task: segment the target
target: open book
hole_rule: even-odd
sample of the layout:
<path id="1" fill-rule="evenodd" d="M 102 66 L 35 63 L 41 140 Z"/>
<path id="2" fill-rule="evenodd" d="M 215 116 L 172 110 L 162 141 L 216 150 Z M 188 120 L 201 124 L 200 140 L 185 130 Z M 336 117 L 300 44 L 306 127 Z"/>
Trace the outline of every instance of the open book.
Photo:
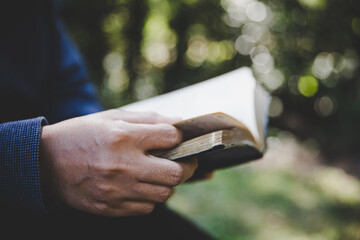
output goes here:
<path id="1" fill-rule="evenodd" d="M 186 158 L 196 156 L 199 164 L 198 171 L 210 171 L 219 168 L 223 168 L 261 158 L 265 149 L 266 130 L 268 117 L 267 112 L 270 100 L 270 96 L 255 80 L 250 69 L 244 67 L 205 81 L 168 93 L 124 106 L 120 109 L 131 111 L 153 111 L 166 116 L 180 117 L 185 120 L 173 124 L 183 133 L 183 142 L 171 149 L 154 150 L 150 154 L 169 159 L 179 161 Z"/>

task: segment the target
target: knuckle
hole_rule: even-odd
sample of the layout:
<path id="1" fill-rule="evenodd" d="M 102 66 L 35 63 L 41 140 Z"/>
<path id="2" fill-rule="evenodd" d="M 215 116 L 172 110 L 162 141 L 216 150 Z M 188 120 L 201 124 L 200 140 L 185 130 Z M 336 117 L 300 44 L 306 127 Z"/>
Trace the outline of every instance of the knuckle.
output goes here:
<path id="1" fill-rule="evenodd" d="M 155 206 L 155 204 L 149 203 L 145 205 L 144 206 L 141 211 L 142 214 L 149 214 L 154 210 Z"/>
<path id="2" fill-rule="evenodd" d="M 152 111 L 148 111 L 144 113 L 146 114 L 146 115 L 151 118 L 155 120 L 161 116 L 157 113 Z"/>
<path id="3" fill-rule="evenodd" d="M 161 124 L 162 130 L 163 130 L 163 134 L 164 138 L 165 138 L 169 141 L 173 143 L 175 143 L 179 142 L 180 138 L 180 133 L 174 126 L 167 124 Z"/>
<path id="4" fill-rule="evenodd" d="M 98 195 L 102 197 L 102 198 L 107 196 L 114 192 L 113 187 L 110 185 L 105 183 L 101 183 L 96 185 L 96 191 Z"/>
<path id="5" fill-rule="evenodd" d="M 113 115 L 117 115 L 119 113 L 119 109 L 110 109 L 106 111 L 108 114 Z"/>
<path id="6" fill-rule="evenodd" d="M 124 143 L 128 142 L 133 138 L 133 134 L 128 127 L 123 127 L 120 129 L 116 129 L 113 134 L 114 136 L 114 140 L 118 143 Z"/>
<path id="7" fill-rule="evenodd" d="M 102 142 L 104 143 L 101 145 L 105 145 L 105 147 L 111 147 L 117 144 L 119 141 L 121 137 L 119 131 L 120 130 L 114 129 L 110 129 L 104 137 Z"/>
<path id="8" fill-rule="evenodd" d="M 125 202 L 127 203 L 123 203 L 122 208 L 123 215 L 127 216 L 136 215 L 142 215 L 151 213 L 154 209 L 155 207 L 155 203 L 149 203 L 151 202 L 143 203 L 139 204 L 138 202 Z"/>
<path id="9" fill-rule="evenodd" d="M 118 167 L 113 161 L 106 159 L 102 159 L 104 160 L 95 161 L 97 162 L 88 163 L 87 167 L 89 172 L 92 174 L 96 175 L 98 177 L 102 180 L 106 180 L 114 178 L 121 170 L 122 169 L 118 169 Z M 98 181 L 95 186 L 96 189 L 103 189 L 107 188 L 107 187 L 103 181 Z"/>
<path id="10" fill-rule="evenodd" d="M 132 139 L 134 134 L 132 130 L 132 124 L 125 122 L 121 121 L 118 121 L 114 122 L 109 126 L 108 130 L 105 135 L 105 140 L 107 144 L 114 145 L 114 144 L 118 145 L 118 144 L 123 142 L 127 142 L 131 139 Z"/>
<path id="11" fill-rule="evenodd" d="M 97 201 L 93 203 L 92 206 L 93 209 L 95 214 L 106 216 L 110 215 L 111 213 L 111 209 L 109 205 L 103 202 L 102 202 Z"/>
<path id="12" fill-rule="evenodd" d="M 174 170 L 172 172 L 171 177 L 173 185 L 175 186 L 179 185 L 183 182 L 184 172 L 183 168 L 180 166 L 179 166 Z"/>
<path id="13" fill-rule="evenodd" d="M 172 188 L 165 188 L 159 193 L 158 197 L 160 202 L 165 202 L 169 199 L 173 192 Z"/>

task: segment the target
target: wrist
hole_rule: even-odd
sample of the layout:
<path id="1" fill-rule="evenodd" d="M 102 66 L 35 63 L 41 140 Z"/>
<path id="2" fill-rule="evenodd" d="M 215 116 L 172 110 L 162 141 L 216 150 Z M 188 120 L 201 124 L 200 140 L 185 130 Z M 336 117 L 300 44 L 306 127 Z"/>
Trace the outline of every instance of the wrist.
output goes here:
<path id="1" fill-rule="evenodd" d="M 53 151 L 51 147 L 52 145 L 51 141 L 52 137 L 51 126 L 47 125 L 49 126 L 43 126 L 41 130 L 40 139 L 39 158 L 40 176 L 40 182 L 42 194 L 47 197 L 48 196 L 53 194 L 52 183 L 52 181 L 51 177 L 53 174 Z"/>

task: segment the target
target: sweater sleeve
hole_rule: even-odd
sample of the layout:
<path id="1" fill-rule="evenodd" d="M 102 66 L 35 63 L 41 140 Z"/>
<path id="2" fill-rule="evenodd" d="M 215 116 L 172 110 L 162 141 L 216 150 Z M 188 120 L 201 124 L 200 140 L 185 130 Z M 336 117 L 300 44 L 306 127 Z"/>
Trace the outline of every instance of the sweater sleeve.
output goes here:
<path id="1" fill-rule="evenodd" d="M 46 117 L 50 124 L 58 122 L 67 119 L 97 112 L 103 110 L 98 97 L 96 88 L 90 80 L 87 72 L 85 63 L 78 50 L 71 40 L 59 16 L 55 20 L 53 32 L 54 39 L 52 51 L 53 55 L 52 60 L 51 74 L 47 83 L 44 97 L 42 114 Z"/>
<path id="2" fill-rule="evenodd" d="M 39 171 L 39 147 L 41 130 L 41 126 L 47 124 L 47 120 L 43 117 L 36 118 L 20 121 L 8 122 L 0 124 L 0 196 L 1 200 L 16 206 L 18 208 L 23 208 L 37 210 L 43 210 L 44 206 L 41 193 Z"/>

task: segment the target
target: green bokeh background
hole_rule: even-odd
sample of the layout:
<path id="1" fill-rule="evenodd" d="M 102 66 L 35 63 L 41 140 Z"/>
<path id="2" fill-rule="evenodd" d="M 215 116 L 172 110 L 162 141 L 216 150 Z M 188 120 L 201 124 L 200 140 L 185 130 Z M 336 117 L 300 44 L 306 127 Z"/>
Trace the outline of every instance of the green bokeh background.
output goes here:
<path id="1" fill-rule="evenodd" d="M 61 2 L 62 15 L 73 39 L 84 56 L 92 79 L 97 86 L 105 108 L 112 108 L 167 92 L 202 81 L 240 67 L 247 66 L 252 68 L 255 77 L 273 96 L 270 112 L 268 150 L 264 159 L 241 166 L 217 171 L 211 180 L 180 186 L 168 204 L 220 239 L 360 239 L 360 165 L 359 161 L 360 125 L 360 95 L 359 66 L 360 40 L 360 2 L 356 0 L 339 1 L 333 0 L 111 0 L 104 1 L 88 0 L 65 0 Z"/>

